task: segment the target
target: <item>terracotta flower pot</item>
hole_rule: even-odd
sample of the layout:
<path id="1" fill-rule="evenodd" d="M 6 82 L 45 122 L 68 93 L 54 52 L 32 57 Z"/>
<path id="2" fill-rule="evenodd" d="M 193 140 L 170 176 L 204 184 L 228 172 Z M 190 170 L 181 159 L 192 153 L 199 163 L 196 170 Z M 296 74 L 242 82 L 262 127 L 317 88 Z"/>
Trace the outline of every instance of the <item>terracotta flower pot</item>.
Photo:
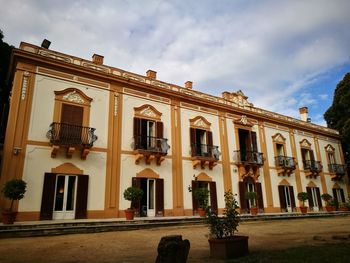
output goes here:
<path id="1" fill-rule="evenodd" d="M 344 211 L 345 212 L 350 210 L 346 207 L 342 207 L 338 209 L 341 211 Z"/>
<path id="2" fill-rule="evenodd" d="M 200 217 L 205 217 L 206 213 L 204 209 L 202 208 L 198 208 L 197 211 Z"/>
<path id="3" fill-rule="evenodd" d="M 250 208 L 250 211 L 251 215 L 257 215 L 258 211 L 258 208 L 257 207 L 254 207 Z"/>
<path id="4" fill-rule="evenodd" d="M 125 210 L 125 214 L 126 220 L 132 220 L 134 219 L 134 215 L 135 213 L 134 209 L 131 209 L 129 208 Z"/>
<path id="5" fill-rule="evenodd" d="M 5 210 L 3 211 L 2 212 L 2 220 L 3 224 L 13 224 L 16 218 L 17 214 L 17 212 L 14 212 Z"/>
<path id="6" fill-rule="evenodd" d="M 307 207 L 300 207 L 300 210 L 302 214 L 307 214 Z"/>
<path id="7" fill-rule="evenodd" d="M 238 236 L 234 236 L 220 239 L 214 239 L 216 238 L 210 239 L 208 240 L 210 247 L 210 255 L 212 258 L 223 259 L 227 259 L 234 258 L 246 255 L 249 252 L 248 247 L 248 236 Z"/>
<path id="8" fill-rule="evenodd" d="M 326 206 L 327 213 L 328 212 L 330 212 L 335 211 L 336 207 L 334 206 Z"/>

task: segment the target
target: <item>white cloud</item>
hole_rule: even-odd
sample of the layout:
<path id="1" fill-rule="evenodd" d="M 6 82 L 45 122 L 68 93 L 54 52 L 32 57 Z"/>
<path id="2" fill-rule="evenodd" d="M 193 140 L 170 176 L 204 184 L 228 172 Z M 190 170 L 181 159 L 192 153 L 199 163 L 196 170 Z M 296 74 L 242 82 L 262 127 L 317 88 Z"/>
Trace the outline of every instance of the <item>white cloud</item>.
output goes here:
<path id="1" fill-rule="evenodd" d="M 307 88 L 329 70 L 348 62 L 349 57 L 350 33 L 348 29 L 350 22 L 350 1 L 324 1 L 204 1 L 136 1 L 44 1 L 14 0 L 10 1 L 0 0 L 1 6 L 7 6 L 0 10 L 0 24 L 5 35 L 5 41 L 17 45 L 22 41 L 40 44 L 45 37 L 52 41 L 51 49 L 89 59 L 93 53 L 104 55 L 106 64 L 143 74 L 149 69 L 156 70 L 161 80 L 181 85 L 188 80 L 193 81 L 195 89 L 215 95 L 220 95 L 222 91 L 235 91 L 241 88 L 256 106 L 292 116 L 298 116 L 298 107 L 316 105 L 318 100 L 325 100 L 327 95 L 312 96 Z"/>

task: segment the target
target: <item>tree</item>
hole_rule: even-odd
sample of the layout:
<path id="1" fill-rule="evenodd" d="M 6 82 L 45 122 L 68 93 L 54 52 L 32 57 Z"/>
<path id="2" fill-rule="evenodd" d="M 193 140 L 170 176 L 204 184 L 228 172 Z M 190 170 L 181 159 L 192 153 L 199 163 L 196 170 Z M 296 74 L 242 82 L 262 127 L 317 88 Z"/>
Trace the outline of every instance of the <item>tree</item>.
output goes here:
<path id="1" fill-rule="evenodd" d="M 329 109 L 325 112 L 324 117 L 327 123 L 327 127 L 338 130 L 341 137 L 343 151 L 345 156 L 346 163 L 348 164 L 348 168 L 350 168 L 350 72 L 345 74 L 344 78 L 338 83 L 334 93 L 333 102 Z"/>
<path id="2" fill-rule="evenodd" d="M 0 143 L 2 143 L 4 139 L 5 130 L 6 126 L 8 111 L 8 103 L 10 91 L 10 87 L 9 83 L 6 82 L 8 73 L 11 54 L 13 47 L 3 41 L 4 36 L 2 31 L 0 29 Z"/>

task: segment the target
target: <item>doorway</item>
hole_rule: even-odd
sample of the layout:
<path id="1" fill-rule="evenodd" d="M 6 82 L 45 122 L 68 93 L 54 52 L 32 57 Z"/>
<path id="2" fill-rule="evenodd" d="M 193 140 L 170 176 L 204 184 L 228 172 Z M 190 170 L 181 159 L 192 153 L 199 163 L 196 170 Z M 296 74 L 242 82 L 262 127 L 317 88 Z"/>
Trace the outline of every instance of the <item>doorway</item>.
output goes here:
<path id="1" fill-rule="evenodd" d="M 145 179 L 141 179 L 141 189 L 142 189 L 144 193 L 140 203 L 141 211 L 141 216 L 146 217 L 154 217 L 156 213 L 155 212 L 156 195 L 155 197 L 156 190 L 155 189 L 156 181 L 155 179 L 151 179 L 143 178 Z"/>
<path id="2" fill-rule="evenodd" d="M 68 175 L 58 174 L 56 178 L 54 202 L 53 217 L 54 220 L 59 219 L 75 219 L 75 206 L 77 183 L 77 176 L 72 175 Z"/>

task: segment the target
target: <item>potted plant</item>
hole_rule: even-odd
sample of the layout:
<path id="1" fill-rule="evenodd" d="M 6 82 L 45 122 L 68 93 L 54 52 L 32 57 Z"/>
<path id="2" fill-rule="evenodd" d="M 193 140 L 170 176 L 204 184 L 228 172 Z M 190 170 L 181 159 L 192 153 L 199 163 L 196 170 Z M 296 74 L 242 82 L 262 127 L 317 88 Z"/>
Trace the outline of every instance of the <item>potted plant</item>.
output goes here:
<path id="1" fill-rule="evenodd" d="M 125 199 L 129 201 L 131 201 L 130 208 L 126 209 L 125 211 L 125 215 L 127 220 L 133 220 L 134 218 L 135 210 L 133 206 L 135 202 L 140 201 L 143 195 L 143 190 L 140 189 L 135 187 L 128 187 L 124 192 L 123 194 Z"/>
<path id="2" fill-rule="evenodd" d="M 198 204 L 199 206 L 197 210 L 199 215 L 202 217 L 205 217 L 206 211 L 206 209 L 208 205 L 209 194 L 209 190 L 205 187 L 198 187 L 200 188 L 196 188 L 193 192 L 193 195 L 194 199 L 198 201 Z"/>
<path id="3" fill-rule="evenodd" d="M 210 207 L 207 207 L 206 212 L 206 223 L 208 224 L 209 228 L 210 235 L 208 240 L 210 248 L 210 254 L 212 258 L 227 259 L 242 256 L 248 253 L 248 237 L 244 236 L 234 235 L 237 230 L 240 221 L 239 214 L 236 208 L 239 208 L 238 204 L 231 191 L 230 190 L 224 193 L 225 203 L 225 207 L 222 218 L 220 217 L 213 211 L 211 211 Z"/>
<path id="4" fill-rule="evenodd" d="M 342 211 L 346 211 L 344 212 L 349 211 L 348 207 L 348 203 L 346 202 L 340 202 L 339 205 L 339 210 Z"/>
<path id="5" fill-rule="evenodd" d="M 302 206 L 301 204 L 300 209 L 302 214 L 306 214 L 307 212 L 307 207 L 305 205 L 305 201 L 309 200 L 308 199 L 308 194 L 305 192 L 299 192 L 297 196 L 298 200 L 302 202 Z"/>
<path id="6" fill-rule="evenodd" d="M 326 203 L 326 208 L 327 212 L 330 212 L 335 211 L 335 204 L 333 198 L 330 194 L 326 193 L 325 193 L 321 195 L 322 201 L 323 199 Z"/>
<path id="7" fill-rule="evenodd" d="M 257 193 L 253 191 L 249 191 L 245 193 L 245 199 L 250 201 L 250 211 L 251 215 L 257 215 L 258 209 L 256 203 Z"/>
<path id="8" fill-rule="evenodd" d="M 26 191 L 26 182 L 20 179 L 13 179 L 5 183 L 4 188 L 3 186 L 2 191 L 4 195 L 7 199 L 11 200 L 11 204 L 9 209 L 4 209 L 2 212 L 2 219 L 4 224 L 13 224 L 16 218 L 17 214 L 17 212 L 13 211 L 13 205 L 15 200 L 19 200 L 23 198 Z"/>

